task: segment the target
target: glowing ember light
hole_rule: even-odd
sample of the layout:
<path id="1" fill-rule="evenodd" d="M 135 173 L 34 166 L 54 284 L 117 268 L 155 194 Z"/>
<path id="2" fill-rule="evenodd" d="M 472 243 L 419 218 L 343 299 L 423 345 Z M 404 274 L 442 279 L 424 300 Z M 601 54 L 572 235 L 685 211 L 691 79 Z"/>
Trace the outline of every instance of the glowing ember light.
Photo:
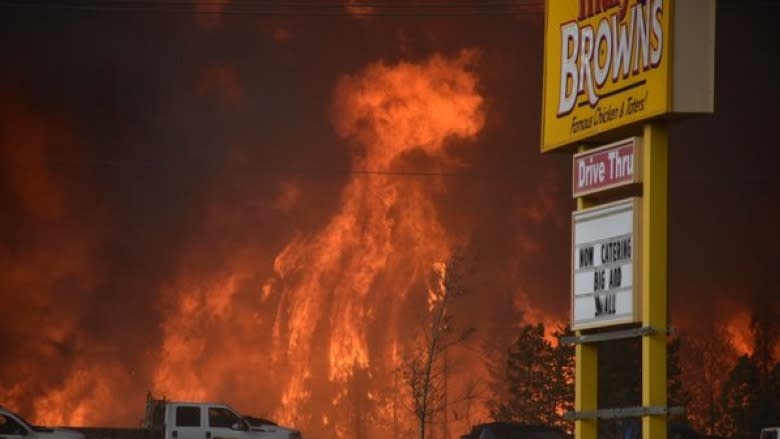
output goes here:
<path id="1" fill-rule="evenodd" d="M 727 328 L 728 332 L 731 336 L 731 343 L 740 355 L 751 354 L 753 350 L 753 345 L 750 324 L 750 314 L 748 310 L 742 310 L 735 313 L 728 319 Z"/>

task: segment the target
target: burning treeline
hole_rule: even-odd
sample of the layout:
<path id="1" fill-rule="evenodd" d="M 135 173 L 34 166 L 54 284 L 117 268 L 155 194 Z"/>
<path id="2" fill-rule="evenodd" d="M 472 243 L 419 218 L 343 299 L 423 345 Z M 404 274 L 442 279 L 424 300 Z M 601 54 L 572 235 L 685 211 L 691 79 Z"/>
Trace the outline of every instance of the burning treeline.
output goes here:
<path id="1" fill-rule="evenodd" d="M 432 196 L 445 189 L 441 179 L 397 178 L 392 171 L 410 168 L 416 159 L 431 161 L 431 172 L 445 172 L 455 165 L 448 162 L 445 145 L 449 137 L 474 138 L 482 126 L 484 117 L 474 75 L 466 70 L 474 55 L 468 52 L 453 60 L 435 56 L 424 64 L 371 65 L 359 74 L 342 78 L 336 86 L 333 101 L 333 121 L 337 134 L 355 147 L 351 176 L 342 192 L 339 208 L 320 230 L 294 238 L 274 260 L 274 274 L 253 297 L 245 315 L 236 314 L 236 301 L 241 299 L 241 282 L 252 276 L 252 263 L 237 253 L 227 265 L 235 267 L 201 285 L 190 285 L 193 275 L 185 266 L 180 280 L 163 293 L 177 310 L 164 324 L 163 362 L 155 373 L 155 389 L 162 393 L 187 398 L 204 398 L 223 391 L 227 379 L 241 403 L 249 405 L 259 389 L 274 388 L 276 404 L 266 405 L 282 422 L 306 425 L 347 437 L 352 428 L 348 420 L 354 405 L 364 399 L 366 417 L 377 417 L 371 424 L 381 423 L 401 388 L 387 387 L 399 364 L 399 352 L 415 325 L 409 315 L 422 317 L 425 281 L 435 263 L 447 261 L 457 241 L 440 224 Z"/>
<path id="2" fill-rule="evenodd" d="M 456 236 L 445 227 L 434 199 L 447 191 L 446 174 L 462 167 L 448 152 L 448 142 L 459 139 L 475 148 L 486 119 L 483 96 L 478 92 L 478 79 L 472 68 L 478 61 L 478 53 L 468 50 L 453 58 L 436 55 L 420 63 L 373 63 L 353 75 L 343 76 L 334 87 L 330 112 L 335 133 L 352 147 L 351 171 L 335 208 L 318 229 L 297 232 L 278 254 L 269 254 L 259 237 L 224 244 L 225 226 L 241 215 L 241 206 L 210 206 L 198 238 L 186 244 L 168 282 L 158 285 L 152 309 L 136 309 L 142 348 L 132 334 L 116 333 L 111 340 L 94 336 L 84 325 L 95 319 L 90 308 L 121 314 L 125 310 L 102 306 L 96 299 L 107 275 L 99 267 L 101 223 L 78 198 L 56 182 L 65 177 L 51 170 L 45 158 L 57 138 L 73 142 L 74 135 L 38 118 L 22 105 L 4 107 L 7 124 L 2 144 L 4 152 L 22 143 L 30 155 L 5 164 L 5 203 L 14 200 L 28 224 L 9 223 L 29 246 L 22 248 L 6 245 L 2 268 L 5 336 L 29 339 L 13 352 L 20 361 L 4 363 L 4 404 L 22 408 L 38 422 L 49 424 L 130 424 L 136 422 L 143 394 L 147 389 L 176 399 L 224 399 L 247 411 L 269 415 L 287 423 L 341 437 L 390 437 L 412 427 L 408 389 L 404 384 L 401 370 L 404 357 L 424 328 L 429 302 L 431 274 L 445 266 L 454 250 L 468 245 L 468 235 Z M 454 396 L 464 387 L 488 379 L 481 357 L 454 352 L 448 386 Z M 729 324 L 738 352 L 749 352 L 749 318 L 742 312 Z M 283 180 L 271 209 L 293 210 L 302 190 Z M 468 423 L 488 419 L 483 403 L 490 395 L 481 397 L 468 419 L 451 419 L 452 431 L 466 431 Z M 552 328 L 560 318 L 537 314 L 519 297 L 514 305 Z M 427 177 L 399 177 L 398 171 L 423 169 Z M 148 332 L 149 316 L 159 319 L 159 332 Z M 88 223 L 71 220 L 77 208 Z"/>
<path id="3" fill-rule="evenodd" d="M 24 295 L 4 294 L 4 313 L 22 309 L 37 320 L 14 317 L 9 336 L 32 340 L 16 353 L 21 362 L 3 364 L 4 376 L 14 377 L 11 388 L 4 382 L 4 403 L 24 410 L 38 423 L 62 425 L 134 423 L 145 389 L 174 399 L 223 399 L 250 413 L 254 412 L 335 437 L 353 437 L 357 428 L 366 437 L 384 437 L 411 428 L 409 412 L 403 408 L 409 392 L 402 383 L 400 367 L 404 353 L 425 326 L 432 273 L 447 265 L 455 248 L 468 244 L 468 236 L 456 236 L 444 227 L 434 199 L 446 192 L 445 175 L 462 167 L 446 149 L 453 140 L 473 145 L 485 121 L 484 99 L 477 90 L 478 79 L 471 69 L 478 54 L 467 50 L 454 57 L 435 55 L 421 63 L 373 63 L 354 75 L 343 76 L 334 87 L 330 113 L 336 134 L 353 149 L 350 172 L 334 211 L 317 229 L 300 231 L 273 257 L 260 241 L 234 242 L 223 252 L 223 226 L 235 214 L 216 206 L 208 209 L 197 239 L 185 245 L 168 281 L 159 284 L 154 306 L 135 317 L 140 335 L 118 333 L 110 342 L 81 327 L 94 319 L 88 296 L 97 295 L 108 274 L 100 271 L 100 237 L 99 221 L 83 224 L 75 220 L 76 196 L 57 186 L 57 172 L 47 169 L 47 159 L 60 142 L 40 133 L 49 131 L 45 122 L 21 108 L 6 108 L 16 122 L 3 142 L 4 151 L 23 143 L 31 155 L 5 169 L 11 200 L 19 200 L 34 234 L 53 225 L 52 237 L 30 238 L 31 250 L 8 248 L 3 267 L 3 292 L 26 291 Z M 291 209 L 300 191 L 293 183 L 279 182 L 281 190 L 271 209 Z M 456 392 L 463 374 L 481 370 L 479 361 L 464 359 L 459 369 L 453 366 L 449 386 Z M 128 309 L 102 308 L 120 320 Z M 398 174 L 410 170 L 425 173 L 425 177 Z M 146 348 L 133 343 L 141 335 Z M 64 361 L 56 372 L 50 365 Z M 39 321 L 48 312 L 52 320 Z"/>
<path id="4" fill-rule="evenodd" d="M 253 100 L 244 95 L 253 82 L 241 63 L 198 63 L 181 96 L 171 92 L 174 111 L 162 112 L 166 135 L 176 135 L 175 149 L 199 136 L 219 138 L 217 147 L 229 151 L 182 177 L 177 154 L 158 168 L 146 164 L 164 159 L 155 147 L 133 149 L 132 143 L 156 145 L 159 139 L 138 133 L 154 128 L 134 118 L 116 124 L 104 143 L 131 150 L 120 157 L 144 166 L 101 161 L 102 144 L 89 154 L 76 146 L 95 141 L 96 135 L 78 123 L 78 112 L 46 112 L 29 103 L 29 97 L 3 92 L 0 149 L 0 342 L 7 355 L 0 364 L 0 401 L 43 425 L 134 425 L 139 420 L 146 391 L 176 399 L 224 400 L 242 411 L 293 424 L 314 437 L 394 438 L 394 433 L 413 428 L 408 391 L 398 373 L 406 353 L 428 315 L 431 273 L 449 263 L 456 248 L 485 249 L 496 256 L 479 265 L 468 294 L 453 306 L 454 324 L 477 327 L 475 338 L 468 341 L 470 350 L 452 349 L 447 382 L 454 401 L 473 380 L 488 380 L 486 357 L 504 354 L 520 318 L 543 322 L 551 329 L 566 318 L 567 280 L 549 288 L 551 275 L 538 267 L 553 265 L 546 251 L 554 236 L 566 235 L 569 194 L 546 190 L 566 174 L 539 177 L 534 162 L 516 160 L 522 174 L 534 175 L 514 187 L 499 179 L 483 184 L 479 197 L 458 199 L 453 177 L 496 146 L 495 130 L 509 130 L 519 122 L 490 106 L 502 92 L 483 87 L 482 59 L 477 51 L 410 57 L 408 61 L 359 63 L 325 87 L 330 96 L 317 104 L 328 108 L 329 129 L 344 150 L 348 167 L 334 191 L 265 168 L 234 171 L 256 149 L 289 148 L 297 153 L 295 142 L 314 146 L 301 147 L 301 162 L 316 156 L 320 141 L 304 122 L 298 129 L 304 134 L 281 147 L 261 143 L 271 130 L 254 137 L 232 133 Z M 469 417 L 449 415 L 452 436 L 489 417 L 481 394 Z M 739 352 L 751 351 L 746 312 L 739 319 L 716 321 L 730 328 Z M 176 120 L 178 114 L 197 104 L 222 109 L 240 107 L 212 118 Z M 486 211 L 490 198 L 510 191 L 509 202 Z M 536 149 L 513 138 L 505 142 L 536 157 Z M 202 24 L 210 33 L 219 24 L 212 16 Z M 504 120 L 496 128 L 487 142 L 491 121 Z M 202 125 L 221 125 L 203 136 Z M 295 40 L 294 32 L 277 32 Z M 565 267 L 553 276 L 565 278 Z"/>

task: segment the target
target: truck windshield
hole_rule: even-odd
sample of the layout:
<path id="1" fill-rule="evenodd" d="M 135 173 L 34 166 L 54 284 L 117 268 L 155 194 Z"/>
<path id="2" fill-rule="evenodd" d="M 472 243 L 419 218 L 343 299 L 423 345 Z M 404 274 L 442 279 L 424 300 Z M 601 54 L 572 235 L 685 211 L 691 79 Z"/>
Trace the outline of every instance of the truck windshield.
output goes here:
<path id="1" fill-rule="evenodd" d="M 765 430 L 761 432 L 760 439 L 778 439 L 778 435 L 777 430 Z"/>
<path id="2" fill-rule="evenodd" d="M 17 421 L 24 425 L 27 429 L 32 430 L 36 430 L 37 428 L 28 422 L 21 416 L 15 413 L 13 415 Z"/>
<path id="3" fill-rule="evenodd" d="M 223 428 L 232 428 L 233 424 L 240 423 L 241 418 L 230 410 L 224 407 L 209 407 L 208 411 L 209 423 L 210 427 Z"/>

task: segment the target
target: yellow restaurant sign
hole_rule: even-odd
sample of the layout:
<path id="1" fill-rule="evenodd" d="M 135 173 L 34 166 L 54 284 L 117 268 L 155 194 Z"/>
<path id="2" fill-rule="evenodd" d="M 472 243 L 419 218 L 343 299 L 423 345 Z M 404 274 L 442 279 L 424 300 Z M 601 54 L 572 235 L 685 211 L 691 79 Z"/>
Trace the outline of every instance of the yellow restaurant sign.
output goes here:
<path id="1" fill-rule="evenodd" d="M 542 152 L 566 146 L 639 121 L 671 113 L 699 113 L 712 111 L 715 0 L 546 0 Z M 674 42 L 674 37 L 681 39 L 695 39 L 695 44 Z M 677 81 L 684 81 L 696 89 L 688 92 Z M 680 74 L 673 70 L 676 60 L 680 65 Z"/>

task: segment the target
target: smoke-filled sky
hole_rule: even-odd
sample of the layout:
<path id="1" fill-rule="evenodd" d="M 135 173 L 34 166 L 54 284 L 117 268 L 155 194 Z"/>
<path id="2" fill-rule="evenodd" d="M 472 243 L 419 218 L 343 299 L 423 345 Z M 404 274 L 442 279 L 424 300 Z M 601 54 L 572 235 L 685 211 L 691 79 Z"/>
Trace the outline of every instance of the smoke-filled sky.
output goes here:
<path id="1" fill-rule="evenodd" d="M 347 437 L 355 392 L 366 394 L 379 420 L 367 437 L 384 438 L 399 358 L 425 315 L 431 268 L 465 254 L 464 294 L 454 306 L 454 324 L 478 330 L 470 348 L 454 355 L 452 375 L 486 377 L 484 359 L 507 347 L 518 322 L 566 323 L 569 314 L 570 156 L 539 154 L 543 14 L 541 8 L 495 6 L 489 13 L 373 15 L 351 4 L 333 15 L 242 13 L 236 1 L 197 2 L 170 10 L 152 5 L 141 11 L 0 4 L 0 403 L 43 423 L 81 425 L 136 425 L 147 390 L 174 398 L 224 400 L 247 412 L 330 433 L 321 437 Z M 712 321 L 735 328 L 735 338 L 743 337 L 751 308 L 777 306 L 778 201 L 780 197 L 779 144 L 774 134 L 780 90 L 772 64 L 776 46 L 769 32 L 780 9 L 767 2 L 719 2 L 716 59 L 716 114 L 677 123 L 671 128 L 669 286 L 673 326 L 696 327 Z"/>

